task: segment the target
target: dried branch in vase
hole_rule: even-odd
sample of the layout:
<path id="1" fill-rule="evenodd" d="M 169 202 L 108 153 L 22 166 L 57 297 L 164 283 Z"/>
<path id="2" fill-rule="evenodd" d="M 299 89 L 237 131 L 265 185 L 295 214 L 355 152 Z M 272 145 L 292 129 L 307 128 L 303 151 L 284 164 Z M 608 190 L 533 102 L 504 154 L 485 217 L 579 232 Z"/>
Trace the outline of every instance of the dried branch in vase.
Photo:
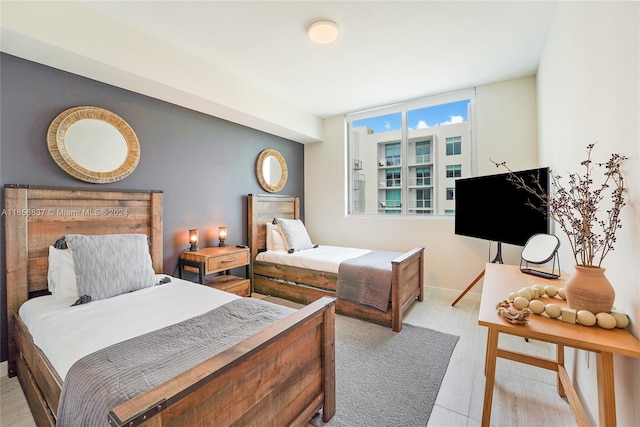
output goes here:
<path id="1" fill-rule="evenodd" d="M 570 173 L 565 183 L 561 175 L 554 175 L 551 171 L 552 185 L 555 190 L 554 194 L 548 196 L 541 187 L 539 177 L 534 177 L 534 186 L 529 185 L 509 168 L 506 162 L 493 162 L 496 166 L 507 169 L 510 179 L 516 186 L 525 190 L 542 202 L 546 214 L 556 222 L 567 236 L 577 265 L 588 267 L 601 267 L 602 261 L 614 248 L 617 230 L 622 227 L 620 217 L 621 210 L 625 206 L 624 193 L 626 191 L 621 166 L 626 157 L 615 152 L 606 163 L 596 163 L 592 161 L 591 156 L 595 143 L 587 145 L 587 158 L 580 163 L 585 169 L 584 174 Z M 598 187 L 593 178 L 594 167 L 604 168 L 604 179 Z M 606 193 L 611 188 L 609 203 L 605 202 Z"/>

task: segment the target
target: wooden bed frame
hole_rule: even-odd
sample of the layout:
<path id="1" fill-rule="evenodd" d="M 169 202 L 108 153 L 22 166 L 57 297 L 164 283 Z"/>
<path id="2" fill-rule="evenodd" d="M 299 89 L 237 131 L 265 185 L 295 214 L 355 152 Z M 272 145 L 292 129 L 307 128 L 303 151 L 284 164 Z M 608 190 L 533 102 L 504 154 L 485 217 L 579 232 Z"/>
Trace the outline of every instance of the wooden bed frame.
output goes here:
<path id="1" fill-rule="evenodd" d="M 252 265 L 252 285 L 255 292 L 282 298 L 305 304 L 323 296 L 335 297 L 337 274 L 315 270 L 257 261 L 256 256 L 262 251 L 266 250 L 266 222 L 275 218 L 298 219 L 300 215 L 300 201 L 298 197 L 289 196 L 248 194 L 248 228 Z M 338 299 L 335 307 L 338 313 L 358 318 L 375 323 L 391 327 L 393 331 L 401 332 L 403 315 L 416 300 L 423 301 L 424 248 L 418 247 L 403 254 L 392 261 L 392 285 L 389 306 L 386 312 L 350 301 Z"/>
<path id="2" fill-rule="evenodd" d="M 220 425 L 305 425 L 322 408 L 323 420 L 328 421 L 335 412 L 335 300 L 324 298 L 298 311 L 274 325 L 230 348 L 157 387 L 114 408 L 108 415 L 110 425 L 170 425 L 192 426 L 209 424 Z M 9 377 L 18 376 L 37 426 L 55 425 L 62 380 L 37 346 L 18 315 L 19 306 L 29 298 L 47 292 L 47 270 L 48 248 L 58 238 L 68 233 L 97 234 L 144 233 L 150 236 L 152 261 L 156 272 L 162 272 L 162 191 L 107 191 L 9 185 L 4 190 L 7 286 L 7 308 L 9 323 Z"/>

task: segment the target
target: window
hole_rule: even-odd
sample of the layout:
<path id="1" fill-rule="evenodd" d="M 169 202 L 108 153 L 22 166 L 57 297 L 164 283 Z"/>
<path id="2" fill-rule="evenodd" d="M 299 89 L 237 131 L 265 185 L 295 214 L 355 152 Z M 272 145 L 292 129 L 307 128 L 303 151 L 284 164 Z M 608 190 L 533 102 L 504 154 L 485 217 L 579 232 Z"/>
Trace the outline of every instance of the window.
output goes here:
<path id="1" fill-rule="evenodd" d="M 385 144 L 385 166 L 397 166 L 401 164 L 401 156 L 400 154 L 401 144 L 399 143 Z"/>
<path id="2" fill-rule="evenodd" d="M 401 176 L 400 169 L 390 169 L 386 171 L 386 181 L 385 186 L 388 187 L 400 187 L 401 185 Z"/>
<path id="3" fill-rule="evenodd" d="M 470 155 L 474 152 L 472 111 L 474 96 L 473 90 L 465 91 L 347 115 L 348 178 L 348 214 L 399 214 L 406 215 L 443 214 L 454 209 L 454 199 L 450 192 L 454 179 L 470 172 L 474 162 Z M 455 154 L 455 165 L 445 159 Z"/>
<path id="4" fill-rule="evenodd" d="M 448 187 L 446 190 L 446 200 L 454 200 L 455 198 L 455 187 Z"/>
<path id="5" fill-rule="evenodd" d="M 416 150 L 415 156 L 416 154 L 415 164 L 423 164 L 431 162 L 431 140 L 426 141 L 420 141 L 416 142 Z"/>
<path id="6" fill-rule="evenodd" d="M 432 168 L 429 167 L 425 168 L 417 168 L 416 171 L 416 181 L 415 185 L 418 186 L 426 186 L 431 185 L 431 169 Z"/>
<path id="7" fill-rule="evenodd" d="M 461 138 L 460 136 L 456 136 L 454 137 L 447 137 L 445 141 L 446 141 L 446 155 L 448 156 L 461 154 Z"/>
<path id="8" fill-rule="evenodd" d="M 446 177 L 449 178 L 458 178 L 462 176 L 461 167 L 461 165 L 457 164 L 459 165 L 447 165 L 446 168 Z"/>

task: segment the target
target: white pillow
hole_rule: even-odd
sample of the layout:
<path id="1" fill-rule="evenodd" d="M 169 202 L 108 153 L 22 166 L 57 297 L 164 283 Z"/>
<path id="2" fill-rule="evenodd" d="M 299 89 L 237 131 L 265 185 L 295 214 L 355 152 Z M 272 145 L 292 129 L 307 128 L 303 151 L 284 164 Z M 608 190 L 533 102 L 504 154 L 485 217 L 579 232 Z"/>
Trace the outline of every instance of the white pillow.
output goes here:
<path id="1" fill-rule="evenodd" d="M 77 285 L 73 259 L 73 254 L 71 249 L 59 249 L 49 246 L 48 269 L 48 286 L 49 290 L 56 299 L 62 299 L 70 297 L 78 298 L 77 291 Z"/>
<path id="2" fill-rule="evenodd" d="M 266 247 L 268 251 L 287 251 L 287 250 L 278 226 L 271 221 L 266 222 Z"/>
<path id="3" fill-rule="evenodd" d="M 269 251 L 273 250 L 273 246 L 272 231 L 276 226 L 271 223 L 273 222 L 269 221 L 268 220 L 265 224 L 265 231 L 266 249 Z"/>
<path id="4" fill-rule="evenodd" d="M 278 226 L 287 250 L 290 253 L 297 251 L 314 248 L 314 246 L 306 229 L 302 221 L 298 219 L 286 219 L 278 218 L 277 221 Z"/>
<path id="5" fill-rule="evenodd" d="M 271 230 L 272 238 L 272 248 L 271 250 L 275 251 L 279 251 L 286 252 L 287 250 L 281 234 L 277 227 Z"/>

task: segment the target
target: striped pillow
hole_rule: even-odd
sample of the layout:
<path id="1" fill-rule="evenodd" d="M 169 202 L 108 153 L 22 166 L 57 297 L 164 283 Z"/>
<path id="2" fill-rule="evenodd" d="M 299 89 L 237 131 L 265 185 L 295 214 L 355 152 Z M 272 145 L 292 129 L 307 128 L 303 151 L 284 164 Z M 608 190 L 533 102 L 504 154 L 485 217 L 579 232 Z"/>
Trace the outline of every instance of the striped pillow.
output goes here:
<path id="1" fill-rule="evenodd" d="M 92 300 L 103 299 L 152 286 L 156 283 L 149 248 L 149 241 L 146 235 L 140 234 L 81 235 L 77 234 L 70 234 L 65 236 L 68 247 L 72 249 L 78 292 L 79 296 L 90 296 Z"/>

